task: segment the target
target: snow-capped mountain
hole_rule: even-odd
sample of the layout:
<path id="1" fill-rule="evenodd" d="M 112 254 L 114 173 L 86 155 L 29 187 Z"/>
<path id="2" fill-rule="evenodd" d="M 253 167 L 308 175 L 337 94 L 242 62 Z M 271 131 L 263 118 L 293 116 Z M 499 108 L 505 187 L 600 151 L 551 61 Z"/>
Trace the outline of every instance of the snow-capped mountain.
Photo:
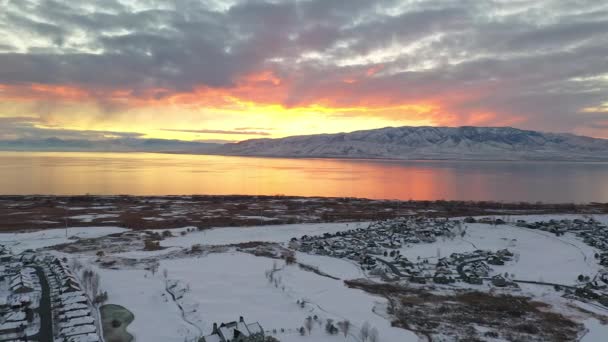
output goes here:
<path id="1" fill-rule="evenodd" d="M 294 157 L 368 158 L 409 159 L 454 159 L 489 160 L 608 160 L 608 140 L 561 133 L 547 133 L 504 127 L 390 127 L 346 133 L 297 136 L 278 139 L 255 139 L 232 144 L 227 144 L 219 148 L 218 154 L 250 156 Z"/>

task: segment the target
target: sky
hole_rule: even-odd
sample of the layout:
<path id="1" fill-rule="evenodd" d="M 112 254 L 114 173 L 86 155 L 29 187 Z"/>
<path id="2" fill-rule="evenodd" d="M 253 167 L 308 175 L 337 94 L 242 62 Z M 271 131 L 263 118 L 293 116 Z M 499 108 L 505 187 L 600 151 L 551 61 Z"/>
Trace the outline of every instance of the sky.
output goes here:
<path id="1" fill-rule="evenodd" d="M 307 134 L 342 132 L 391 126 L 505 126 L 608 138 L 608 2 L 595 0 L 281 0 L 266 1 L 256 0 L 0 0 L 0 140 L 47 138 L 76 139 L 153 138 L 219 142 Z"/>

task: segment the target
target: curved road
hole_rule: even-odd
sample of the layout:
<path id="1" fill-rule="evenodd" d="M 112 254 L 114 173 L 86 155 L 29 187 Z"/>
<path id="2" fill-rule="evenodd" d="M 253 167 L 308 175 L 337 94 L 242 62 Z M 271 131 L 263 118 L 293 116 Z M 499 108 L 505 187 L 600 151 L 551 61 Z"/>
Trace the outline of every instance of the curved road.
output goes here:
<path id="1" fill-rule="evenodd" d="M 41 287 L 41 297 L 38 311 L 41 321 L 40 331 L 36 336 L 36 340 L 42 342 L 53 342 L 53 328 L 52 315 L 50 293 L 50 288 L 48 282 L 44 273 L 40 266 L 34 266 L 36 273 L 39 278 Z"/>

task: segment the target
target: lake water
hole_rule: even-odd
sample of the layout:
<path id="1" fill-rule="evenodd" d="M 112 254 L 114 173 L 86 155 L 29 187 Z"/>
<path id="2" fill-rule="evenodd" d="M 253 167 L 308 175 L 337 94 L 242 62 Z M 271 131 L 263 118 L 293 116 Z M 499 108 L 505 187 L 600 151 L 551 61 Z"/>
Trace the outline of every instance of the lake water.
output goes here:
<path id="1" fill-rule="evenodd" d="M 197 194 L 243 194 L 358 197 L 383 199 L 448 200 L 478 200 L 546 202 L 608 202 L 608 163 L 520 162 L 422 161 L 398 161 L 258 158 L 138 153 L 54 153 L 0 152 L 0 194 L 52 194 L 56 195 L 91 194 L 168 195 Z"/>

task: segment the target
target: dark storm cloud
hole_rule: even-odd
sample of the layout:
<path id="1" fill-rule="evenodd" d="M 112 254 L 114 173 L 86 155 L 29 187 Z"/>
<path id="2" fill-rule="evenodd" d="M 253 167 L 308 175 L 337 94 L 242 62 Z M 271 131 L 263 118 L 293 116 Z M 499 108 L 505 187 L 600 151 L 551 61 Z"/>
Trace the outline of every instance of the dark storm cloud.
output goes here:
<path id="1" fill-rule="evenodd" d="M 0 33 L 7 33 L 0 40 L 0 84 L 42 83 L 52 85 L 68 84 L 96 89 L 127 89 L 135 96 L 150 88 L 185 91 L 201 86 L 231 88 L 243 76 L 261 70 L 271 70 L 281 78 L 291 80 L 283 105 L 294 106 L 337 93 L 336 102 L 352 103 L 380 96 L 394 103 L 432 96 L 452 99 L 455 93 L 471 94 L 448 108 L 464 123 L 473 111 L 490 111 L 499 115 L 520 115 L 533 128 L 568 130 L 574 123 L 591 127 L 600 119 L 597 115 L 580 116 L 582 108 L 601 106 L 608 98 L 608 4 L 598 1 L 496 1 L 452 0 L 407 2 L 394 0 L 372 1 L 367 0 L 249 1 L 203 1 L 185 0 L 170 2 L 157 0 L 121 1 L 0 0 L 4 9 L 0 15 Z M 381 65 L 380 71 L 345 88 L 343 79 Z"/>

